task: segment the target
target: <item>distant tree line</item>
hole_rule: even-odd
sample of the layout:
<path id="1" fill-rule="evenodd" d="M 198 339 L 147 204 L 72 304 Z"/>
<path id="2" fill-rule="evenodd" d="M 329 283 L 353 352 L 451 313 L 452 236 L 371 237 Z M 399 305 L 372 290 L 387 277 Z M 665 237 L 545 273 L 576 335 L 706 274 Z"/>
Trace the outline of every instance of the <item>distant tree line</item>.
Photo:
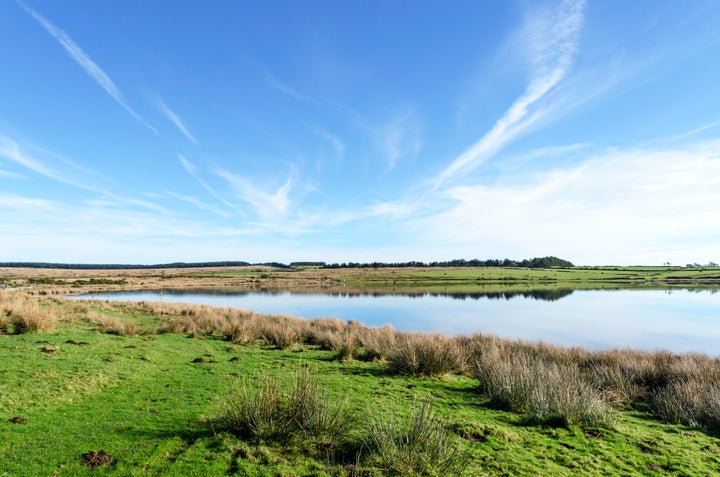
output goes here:
<path id="1" fill-rule="evenodd" d="M 343 263 L 325 264 L 323 268 L 333 269 L 338 268 L 392 268 L 415 267 L 498 267 L 544 268 L 561 267 L 575 267 L 571 262 L 552 256 L 539 257 L 517 261 L 509 259 L 494 259 L 484 260 L 474 259 L 470 260 L 458 259 L 447 261 L 440 261 L 426 262 L 416 261 L 389 263 L 382 262 L 362 263 L 348 262 L 350 263 Z"/>
<path id="2" fill-rule="evenodd" d="M 389 263 L 383 262 L 361 263 L 352 262 L 327 264 L 326 262 L 293 262 L 288 265 L 277 262 L 251 263 L 243 261 L 223 261 L 187 263 L 181 262 L 148 265 L 118 264 L 83 264 L 32 262 L 0 262 L 0 267 L 7 268 L 34 268 L 57 269 L 90 270 L 126 270 L 130 269 L 201 268 L 249 266 L 266 266 L 285 269 L 294 267 L 309 266 L 331 269 L 350 268 L 392 268 L 415 267 L 511 267 L 534 268 L 573 267 L 572 262 L 551 256 L 514 261 L 509 259 L 471 260 L 459 259 L 447 261 L 438 261 L 428 262 L 414 261 Z"/>
<path id="3" fill-rule="evenodd" d="M 288 265 L 291 267 L 324 267 L 326 266 L 326 262 L 309 261 L 301 261 L 297 262 L 292 262 Z"/>
<path id="4" fill-rule="evenodd" d="M 163 264 L 145 265 L 121 264 L 75 264 L 36 262 L 10 262 L 0 263 L 0 267 L 13 268 L 30 268 L 63 269 L 96 270 L 115 269 L 119 270 L 130 269 L 151 269 L 174 268 L 186 268 L 219 267 L 246 266 L 252 264 L 242 261 L 221 261 L 217 262 L 203 262 L 189 263 L 179 262 Z M 286 265 L 278 264 L 284 267 Z M 276 267 L 276 264 L 271 265 Z"/>

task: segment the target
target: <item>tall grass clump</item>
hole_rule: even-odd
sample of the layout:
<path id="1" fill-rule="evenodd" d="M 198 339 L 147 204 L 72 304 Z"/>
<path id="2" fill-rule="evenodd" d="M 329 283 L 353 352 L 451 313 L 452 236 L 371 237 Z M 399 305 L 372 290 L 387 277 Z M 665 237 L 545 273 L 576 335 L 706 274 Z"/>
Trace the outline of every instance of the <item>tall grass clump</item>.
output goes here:
<path id="1" fill-rule="evenodd" d="M 95 312 L 91 312 L 88 316 L 87 320 L 95 325 L 94 327 L 97 332 L 108 334 L 122 336 L 130 336 L 144 334 L 145 332 L 141 325 L 134 321 L 117 317 L 109 316 Z"/>
<path id="2" fill-rule="evenodd" d="M 439 376 L 455 371 L 461 371 L 464 367 L 463 360 L 464 356 L 454 344 L 447 338 L 439 334 L 402 333 L 396 337 L 393 348 L 388 351 L 389 368 L 392 373 L 419 376 Z"/>
<path id="3" fill-rule="evenodd" d="M 361 329 L 358 336 L 359 344 L 362 350 L 360 358 L 366 361 L 382 360 L 386 360 L 396 345 L 397 333 L 391 325 L 388 324 L 382 327 L 365 327 Z"/>
<path id="4" fill-rule="evenodd" d="M 268 344 L 274 346 L 279 349 L 286 349 L 300 343 L 303 332 L 303 325 L 304 320 L 290 316 L 278 315 L 269 315 L 258 321 L 258 332 L 261 338 Z"/>
<path id="5" fill-rule="evenodd" d="M 654 412 L 662 419 L 672 423 L 677 423 L 694 427 L 704 427 L 720 431 L 720 387 L 715 383 L 706 383 L 695 380 L 685 381 L 678 380 L 670 383 L 663 389 L 654 394 L 650 404 Z"/>
<path id="6" fill-rule="evenodd" d="M 302 338 L 303 342 L 309 345 L 315 345 L 325 350 L 334 350 L 343 339 L 343 335 L 347 332 L 347 324 L 338 318 L 316 318 L 308 322 L 304 330 Z"/>
<path id="7" fill-rule="evenodd" d="M 470 450 L 462 446 L 455 435 L 450 431 L 443 421 L 438 418 L 427 403 L 423 403 L 409 420 L 399 421 L 394 415 L 388 416 L 372 415 L 367 437 L 366 444 L 375 463 L 384 469 L 394 474 L 413 475 L 436 475 L 441 476 L 461 474 L 470 462 L 471 456 Z"/>
<path id="8" fill-rule="evenodd" d="M 37 302 L 15 292 L 9 293 L 6 292 L 0 295 L 2 305 L 0 307 L 0 333 L 22 334 L 36 332 L 50 332 L 55 330 L 58 320 L 58 310 L 55 308 L 42 308 Z"/>
<path id="9" fill-rule="evenodd" d="M 256 379 L 254 383 L 243 380 L 223 401 L 219 419 L 227 430 L 244 438 L 248 438 L 259 442 L 301 446 L 312 451 L 333 451 L 342 447 L 352 439 L 356 421 L 355 413 L 344 400 L 334 398 L 318 384 L 317 376 L 305 368 L 300 368 L 289 382 L 277 377 L 263 376 Z"/>
<path id="10" fill-rule="evenodd" d="M 705 355 L 693 354 L 685 354 L 677 357 L 668 369 L 668 383 L 654 392 L 650 400 L 651 409 L 661 418 L 667 421 L 692 426 L 701 426 L 720 431 L 720 361 L 712 359 Z"/>
<path id="11" fill-rule="evenodd" d="M 492 404 L 498 407 L 527 415 L 534 422 L 549 422 L 563 426 L 581 425 L 586 426 L 606 426 L 612 423 L 614 414 L 610 406 L 604 401 L 590 383 L 582 377 L 577 366 L 546 361 L 526 353 L 516 351 L 503 353 L 499 348 L 485 352 L 477 364 L 477 375 L 483 393 L 489 397 Z"/>

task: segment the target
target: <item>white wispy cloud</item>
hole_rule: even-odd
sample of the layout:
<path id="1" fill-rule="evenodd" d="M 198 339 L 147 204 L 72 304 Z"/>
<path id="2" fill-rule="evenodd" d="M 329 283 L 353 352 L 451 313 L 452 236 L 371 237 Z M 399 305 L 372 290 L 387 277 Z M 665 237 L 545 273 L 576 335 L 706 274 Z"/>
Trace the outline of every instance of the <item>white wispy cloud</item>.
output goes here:
<path id="1" fill-rule="evenodd" d="M 25 213 L 40 210 L 46 211 L 50 209 L 54 209 L 51 202 L 47 200 L 20 196 L 12 194 L 4 194 L 0 193 L 0 208 L 6 211 L 11 209 L 21 211 Z"/>
<path id="2" fill-rule="evenodd" d="M 324 129 L 314 126 L 307 124 L 306 126 L 315 134 L 329 142 L 339 157 L 343 156 L 346 148 L 345 144 L 340 138 Z"/>
<path id="3" fill-rule="evenodd" d="M 481 139 L 460 155 L 435 178 L 435 189 L 448 180 L 469 174 L 527 127 L 539 119 L 542 113 L 529 110 L 552 91 L 569 72 L 577 45 L 579 33 L 583 25 L 585 4 L 584 0 L 563 0 L 556 10 L 537 10 L 530 13 L 523 35 L 530 46 L 532 71 L 530 81 L 524 92 Z"/>
<path id="4" fill-rule="evenodd" d="M 4 251 L 9 260 L 58 261 L 58 257 L 67 262 L 100 263 L 156 263 L 166 261 L 201 261 L 207 259 L 223 260 L 230 256 L 236 256 L 240 248 L 244 253 L 252 248 L 252 244 L 237 245 L 244 233 L 243 229 L 221 226 L 208 226 L 209 222 L 198 221 L 196 217 L 188 218 L 183 215 L 158 214 L 157 211 L 134 207 L 124 201 L 104 200 L 75 202 L 71 201 L 57 201 L 0 193 L 0 243 L 14 245 Z"/>
<path id="5" fill-rule="evenodd" d="M 384 154 L 388 162 L 388 169 L 393 169 L 401 158 L 408 156 L 414 156 L 418 154 L 424 145 L 420 132 L 419 120 L 415 111 L 411 109 L 408 109 L 392 116 L 389 121 L 380 127 L 374 129 L 375 142 L 380 151 Z"/>
<path id="6" fill-rule="evenodd" d="M 196 144 L 199 144 L 195 137 L 191 134 L 185 125 L 183 121 L 175 112 L 171 110 L 158 95 L 155 99 L 155 103 L 165 117 L 175 125 L 182 133 L 187 139 Z"/>
<path id="7" fill-rule="evenodd" d="M 103 190 L 96 184 L 102 181 L 96 173 L 74 162 L 38 148 L 29 148 L 32 152 L 27 152 L 13 139 L 0 135 L 0 157 L 20 165 L 38 174 L 68 185 L 86 190 L 98 192 Z"/>
<path id="8" fill-rule="evenodd" d="M 288 197 L 292 184 L 291 178 L 288 178 L 284 185 L 280 186 L 277 190 L 269 192 L 258 187 L 256 183 L 245 177 L 217 168 L 214 172 L 220 177 L 227 181 L 234 189 L 236 197 L 250 204 L 261 219 L 272 222 L 285 217 L 290 207 L 290 202 Z"/>
<path id="9" fill-rule="evenodd" d="M 195 197 L 177 193 L 170 191 L 165 191 L 164 195 L 170 198 L 176 199 L 190 204 L 200 209 L 209 211 L 214 213 L 222 217 L 227 218 L 231 215 L 227 212 L 211 205 L 201 201 Z"/>
<path id="10" fill-rule="evenodd" d="M 94 193 L 101 198 L 96 201 L 106 203 L 122 203 L 136 206 L 165 214 L 170 214 L 170 210 L 146 200 L 118 195 L 110 190 L 111 184 L 94 171 L 70 160 L 48 151 L 35 147 L 22 148 L 18 143 L 7 137 L 0 135 L 0 157 L 13 162 L 35 173 L 63 184 Z M 26 148 L 31 152 L 26 152 Z"/>
<path id="11" fill-rule="evenodd" d="M 412 204 L 400 202 L 384 202 L 376 201 L 353 210 L 340 210 L 328 211 L 316 220 L 316 224 L 325 225 L 337 226 L 360 221 L 371 220 L 376 224 L 384 222 L 393 221 L 404 219 L 417 210 Z"/>
<path id="12" fill-rule="evenodd" d="M 196 166 L 182 155 L 178 153 L 178 158 L 183 168 L 212 196 L 219 201 L 228 207 L 236 211 L 239 211 L 237 207 L 225 199 L 216 192 L 216 190 L 209 185 L 202 178 L 199 174 Z"/>
<path id="13" fill-rule="evenodd" d="M 455 202 L 447 210 L 416 221 L 407 230 L 426 238 L 428 244 L 443 244 L 445 248 L 462 251 L 459 255 L 473 255 L 472 250 L 491 250 L 500 256 L 559 255 L 580 263 L 652 264 L 669 260 L 676 263 L 720 261 L 720 211 L 716 206 L 720 201 L 720 159 L 717 155 L 720 140 L 666 150 L 646 149 L 612 150 L 587 158 L 576 166 L 528 175 L 521 184 L 514 176 L 511 183 L 501 181 L 492 185 L 457 186 L 444 191 L 445 198 Z"/>
<path id="14" fill-rule="evenodd" d="M 2 177 L 12 179 L 19 179 L 26 178 L 23 176 L 6 170 L 0 169 L 0 177 Z"/>
<path id="15" fill-rule="evenodd" d="M 76 63 L 91 77 L 96 81 L 98 85 L 134 118 L 155 134 L 158 134 L 157 130 L 146 121 L 128 105 L 121 92 L 112 80 L 84 51 L 66 32 L 55 25 L 36 11 L 19 1 L 16 2 L 42 26 L 50 35 L 54 37 Z"/>
<path id="16" fill-rule="evenodd" d="M 277 91 L 298 101 L 313 103 L 317 103 L 317 101 L 310 97 L 301 93 L 286 83 L 282 81 L 263 67 L 260 67 L 261 72 L 265 78 L 268 85 Z"/>

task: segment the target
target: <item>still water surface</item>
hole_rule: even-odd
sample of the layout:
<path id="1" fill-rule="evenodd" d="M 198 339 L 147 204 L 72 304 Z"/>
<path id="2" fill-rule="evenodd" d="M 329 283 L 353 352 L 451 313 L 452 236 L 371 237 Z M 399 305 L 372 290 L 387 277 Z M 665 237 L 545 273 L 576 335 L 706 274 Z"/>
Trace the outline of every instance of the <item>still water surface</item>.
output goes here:
<path id="1" fill-rule="evenodd" d="M 506 337 L 546 342 L 568 346 L 579 345 L 592 349 L 618 348 L 663 349 L 677 352 L 694 351 L 707 353 L 714 356 L 720 355 L 720 293 L 716 290 L 693 291 L 683 290 L 636 290 L 603 291 L 571 290 L 547 293 L 539 292 L 453 295 L 445 294 L 373 294 L 222 291 L 161 292 L 155 291 L 122 292 L 83 295 L 83 298 L 118 300 L 182 302 L 246 309 L 261 313 L 286 314 L 307 318 L 322 317 L 335 317 L 345 320 L 353 319 L 370 326 L 389 324 L 401 331 L 441 332 L 450 335 L 480 332 Z"/>

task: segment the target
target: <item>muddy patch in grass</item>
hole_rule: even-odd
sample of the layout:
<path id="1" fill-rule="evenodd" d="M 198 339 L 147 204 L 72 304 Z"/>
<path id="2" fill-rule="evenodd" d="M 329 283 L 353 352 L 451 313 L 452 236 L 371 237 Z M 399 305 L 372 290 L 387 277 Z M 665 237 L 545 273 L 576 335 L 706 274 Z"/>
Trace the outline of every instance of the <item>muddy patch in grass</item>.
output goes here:
<path id="1" fill-rule="evenodd" d="M 604 437 L 603 433 L 599 430 L 595 429 L 585 429 L 584 432 L 585 437 L 590 438 L 592 438 L 603 439 Z"/>
<path id="2" fill-rule="evenodd" d="M 84 341 L 78 342 L 74 340 L 70 339 L 69 339 L 64 342 L 67 344 L 78 346 L 90 345 L 89 344 L 89 343 Z"/>
<path id="3" fill-rule="evenodd" d="M 16 424 L 23 424 L 27 422 L 27 419 L 22 417 L 17 416 L 10 419 L 9 418 L 9 422 Z"/>
<path id="4" fill-rule="evenodd" d="M 89 452 L 82 454 L 80 458 L 81 462 L 91 468 L 94 468 L 104 466 L 109 466 L 113 463 L 111 456 L 107 454 L 104 450 L 96 451 L 94 450 Z"/>

